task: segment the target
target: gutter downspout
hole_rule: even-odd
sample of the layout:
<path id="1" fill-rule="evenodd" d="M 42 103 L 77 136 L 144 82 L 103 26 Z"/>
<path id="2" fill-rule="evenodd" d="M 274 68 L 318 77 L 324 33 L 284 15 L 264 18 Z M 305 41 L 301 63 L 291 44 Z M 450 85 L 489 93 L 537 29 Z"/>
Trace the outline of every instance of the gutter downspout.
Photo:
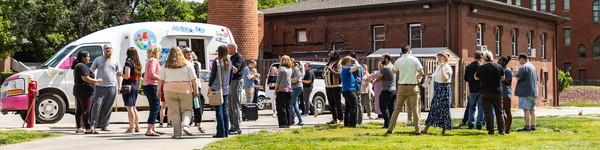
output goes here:
<path id="1" fill-rule="evenodd" d="M 559 60 L 558 59 L 558 36 L 559 25 L 566 23 L 571 20 L 569 19 L 570 20 L 565 20 L 560 22 L 556 22 L 555 20 L 555 31 L 554 44 L 555 46 L 554 51 L 555 49 L 553 59 L 554 59 L 553 64 L 555 66 L 554 75 L 555 77 L 553 78 L 554 82 L 554 90 L 557 92 L 554 92 L 554 96 L 556 100 L 556 102 L 552 105 L 556 106 L 560 106 L 559 90 L 558 78 L 558 70 L 559 66 L 557 65 Z"/>

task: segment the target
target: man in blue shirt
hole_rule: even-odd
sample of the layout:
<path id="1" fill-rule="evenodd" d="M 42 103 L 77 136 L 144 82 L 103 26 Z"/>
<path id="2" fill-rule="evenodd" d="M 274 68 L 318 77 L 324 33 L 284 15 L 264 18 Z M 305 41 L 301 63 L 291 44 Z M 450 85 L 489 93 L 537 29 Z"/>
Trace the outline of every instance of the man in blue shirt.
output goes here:
<path id="1" fill-rule="evenodd" d="M 243 68 L 242 72 L 243 74 L 242 79 L 243 77 L 243 87 L 245 94 L 244 103 L 252 103 L 253 101 L 254 89 L 255 84 L 254 80 L 260 78 L 260 74 L 252 72 L 252 69 L 256 68 L 256 61 L 254 60 L 250 60 L 247 66 Z"/>
<path id="2" fill-rule="evenodd" d="M 519 97 L 519 108 L 524 110 L 525 127 L 517 131 L 524 131 L 524 132 L 537 130 L 535 128 L 536 124 L 535 111 L 536 101 L 538 93 L 536 68 L 529 60 L 528 56 L 525 54 L 520 54 L 518 58 L 519 63 L 522 65 L 519 69 L 516 74 L 517 83 L 515 91 L 515 95 Z"/>

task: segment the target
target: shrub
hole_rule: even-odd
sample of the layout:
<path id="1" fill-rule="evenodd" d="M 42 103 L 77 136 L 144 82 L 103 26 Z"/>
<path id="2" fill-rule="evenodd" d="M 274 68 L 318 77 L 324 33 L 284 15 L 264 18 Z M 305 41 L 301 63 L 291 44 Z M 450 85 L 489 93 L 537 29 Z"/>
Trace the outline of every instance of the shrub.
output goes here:
<path id="1" fill-rule="evenodd" d="M 14 72 L 0 72 L 0 84 L 2 84 L 5 79 L 15 74 Z"/>
<path id="2" fill-rule="evenodd" d="M 559 69 L 558 72 L 559 88 L 559 92 L 561 92 L 565 89 L 569 87 L 573 80 L 570 74 L 571 73 L 565 72 Z"/>

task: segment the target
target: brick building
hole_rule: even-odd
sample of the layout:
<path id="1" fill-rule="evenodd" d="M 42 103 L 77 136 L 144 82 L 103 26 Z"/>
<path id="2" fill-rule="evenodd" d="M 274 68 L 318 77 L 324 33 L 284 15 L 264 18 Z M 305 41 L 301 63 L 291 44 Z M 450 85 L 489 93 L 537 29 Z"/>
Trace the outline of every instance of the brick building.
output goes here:
<path id="1" fill-rule="evenodd" d="M 559 23 L 557 30 L 557 47 L 558 57 L 557 66 L 563 70 L 570 72 L 574 80 L 579 84 L 587 84 L 600 85 L 600 70 L 592 67 L 600 65 L 600 0 L 499 0 L 505 3 L 538 11 L 546 12 L 570 18 L 569 22 Z"/>
<path id="2" fill-rule="evenodd" d="M 486 0 L 477 1 L 471 0 L 307 0 L 293 4 L 262 10 L 265 16 L 263 45 L 265 56 L 276 57 L 280 55 L 300 52 L 323 51 L 332 49 L 361 51 L 367 54 L 381 48 L 396 48 L 404 44 L 409 44 L 413 47 L 448 47 L 461 57 L 463 62 L 470 62 L 469 56 L 476 51 L 486 47 L 496 55 L 510 55 L 515 56 L 521 53 L 526 53 L 531 55 L 540 75 L 540 95 L 538 101 L 544 105 L 558 105 L 556 88 L 556 63 L 557 39 L 555 35 L 559 23 L 567 21 L 567 18 L 558 16 L 551 13 L 541 12 L 496 1 Z M 515 69 L 518 67 L 518 63 L 514 61 L 508 66 Z"/>
<path id="3" fill-rule="evenodd" d="M 226 26 L 230 29 L 238 46 L 238 51 L 247 59 L 257 59 L 259 54 L 259 40 L 262 35 L 262 30 L 259 31 L 259 18 L 262 18 L 262 14 L 259 14 L 257 8 L 258 3 L 257 0 L 208 0 L 208 23 Z"/>

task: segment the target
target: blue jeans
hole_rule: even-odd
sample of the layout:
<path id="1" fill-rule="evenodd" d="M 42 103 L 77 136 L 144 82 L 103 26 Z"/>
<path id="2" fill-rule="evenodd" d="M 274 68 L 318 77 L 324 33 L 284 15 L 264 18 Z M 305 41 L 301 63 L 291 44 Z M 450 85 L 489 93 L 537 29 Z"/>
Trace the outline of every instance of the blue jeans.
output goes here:
<path id="1" fill-rule="evenodd" d="M 90 122 L 91 128 L 99 127 L 102 128 L 106 128 L 109 124 L 110 117 L 112 112 L 111 110 L 116 96 L 116 88 L 115 86 L 105 87 L 100 86 L 96 86 L 95 88 L 95 92 L 93 98 L 92 111 L 91 109 L 90 116 Z"/>
<path id="2" fill-rule="evenodd" d="M 144 93 L 146 96 L 147 97 L 150 110 L 149 116 L 147 122 L 149 124 L 155 124 L 156 121 L 160 111 L 160 100 L 157 94 L 157 85 L 144 85 L 143 88 Z"/>
<path id="3" fill-rule="evenodd" d="M 228 95 L 223 95 L 223 104 L 218 106 L 215 106 L 215 111 L 217 126 L 217 131 L 216 136 L 223 137 L 228 137 L 229 131 L 229 124 L 228 109 L 227 111 L 228 105 Z"/>
<path id="4" fill-rule="evenodd" d="M 303 121 L 299 107 L 299 97 L 302 93 L 303 89 L 302 87 L 296 87 L 292 89 L 292 95 L 290 104 L 292 105 L 292 108 L 296 116 L 298 117 L 299 123 L 302 123 Z M 293 122 L 293 117 L 292 120 Z"/>
<path id="5" fill-rule="evenodd" d="M 484 118 L 483 117 L 483 104 L 480 95 L 480 93 L 469 93 L 467 109 L 468 113 L 468 124 L 471 126 L 477 124 L 475 125 L 479 126 L 483 125 Z M 475 122 L 474 113 L 475 115 L 475 110 L 477 110 L 477 119 L 475 124 Z"/>

